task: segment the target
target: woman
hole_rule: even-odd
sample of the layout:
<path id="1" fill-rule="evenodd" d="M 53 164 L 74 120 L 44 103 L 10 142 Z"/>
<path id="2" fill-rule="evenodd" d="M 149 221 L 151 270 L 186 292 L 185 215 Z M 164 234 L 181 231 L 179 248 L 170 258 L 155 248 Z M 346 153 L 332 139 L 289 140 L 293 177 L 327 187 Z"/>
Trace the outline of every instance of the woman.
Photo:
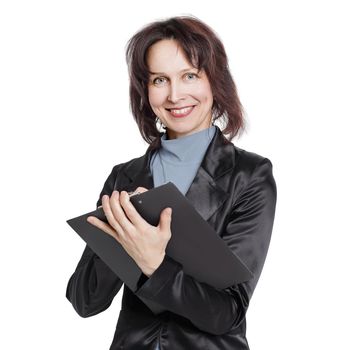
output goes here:
<path id="1" fill-rule="evenodd" d="M 257 154 L 236 147 L 230 141 L 244 126 L 242 110 L 228 66 L 223 44 L 209 27 L 194 17 L 175 17 L 152 23 L 135 34 L 128 43 L 127 56 L 129 66 L 131 109 L 143 138 L 150 144 L 144 156 L 115 166 L 104 184 L 97 206 L 102 205 L 109 224 L 92 217 L 87 220 L 114 237 L 135 261 L 143 272 L 134 293 L 124 285 L 122 305 L 111 349 L 249 349 L 245 334 L 246 327 L 245 314 L 265 260 L 272 230 L 276 203 L 276 188 L 270 160 Z M 245 263 L 255 276 L 251 280 L 220 290 L 199 281 L 184 273 L 181 264 L 167 255 L 165 250 L 171 235 L 171 210 L 165 208 L 161 214 L 158 226 L 149 225 L 136 211 L 129 200 L 130 191 L 143 191 L 163 184 L 172 181 L 225 242 Z M 107 309 L 123 283 L 87 245 L 67 288 L 67 297 L 81 317 L 89 317 Z M 139 297 L 149 299 L 161 305 L 166 311 L 155 316 Z M 223 132 L 213 123 L 217 120 L 224 124 Z M 158 131 L 160 123 L 166 132 Z"/>

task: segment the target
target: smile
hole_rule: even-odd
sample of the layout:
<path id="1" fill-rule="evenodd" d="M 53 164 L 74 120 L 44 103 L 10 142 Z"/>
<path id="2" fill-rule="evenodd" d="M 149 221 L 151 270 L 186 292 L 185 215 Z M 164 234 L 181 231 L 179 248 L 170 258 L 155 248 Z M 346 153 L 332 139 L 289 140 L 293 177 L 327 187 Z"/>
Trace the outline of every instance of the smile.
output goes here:
<path id="1" fill-rule="evenodd" d="M 167 109 L 165 110 L 169 111 L 172 116 L 177 118 L 184 117 L 190 114 L 194 108 L 196 106 L 190 106 L 179 109 Z"/>

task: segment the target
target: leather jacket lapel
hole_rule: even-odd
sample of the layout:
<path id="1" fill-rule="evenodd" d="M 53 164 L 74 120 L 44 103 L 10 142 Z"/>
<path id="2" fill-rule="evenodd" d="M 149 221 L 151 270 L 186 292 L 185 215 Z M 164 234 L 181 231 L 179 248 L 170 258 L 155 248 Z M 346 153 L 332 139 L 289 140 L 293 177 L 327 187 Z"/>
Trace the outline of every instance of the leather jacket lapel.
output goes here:
<path id="1" fill-rule="evenodd" d="M 186 194 L 186 196 L 203 218 L 203 219 L 208 220 L 221 206 L 228 199 L 228 182 L 232 174 L 230 170 L 234 167 L 234 158 L 235 154 L 233 145 L 225 138 L 220 129 L 216 125 L 216 132 L 210 144 L 194 179 L 189 189 Z"/>
<path id="2" fill-rule="evenodd" d="M 204 220 L 208 220 L 220 207 L 224 202 L 228 195 L 218 186 L 216 184 L 211 176 L 201 167 L 200 167 L 186 195 L 187 198 L 203 218 Z"/>
<path id="3" fill-rule="evenodd" d="M 235 157 L 234 146 L 225 138 L 220 129 L 216 125 L 216 131 L 193 181 L 185 196 L 191 203 L 203 218 L 207 220 L 218 210 L 228 197 L 228 182 L 232 174 L 231 170 L 234 166 L 235 162 Z M 149 146 L 145 155 L 135 160 L 128 168 L 124 169 L 124 173 L 129 179 L 130 183 L 123 188 L 127 191 L 132 191 L 141 186 L 150 189 L 154 187 L 153 179 L 149 165 L 153 153 Z"/>

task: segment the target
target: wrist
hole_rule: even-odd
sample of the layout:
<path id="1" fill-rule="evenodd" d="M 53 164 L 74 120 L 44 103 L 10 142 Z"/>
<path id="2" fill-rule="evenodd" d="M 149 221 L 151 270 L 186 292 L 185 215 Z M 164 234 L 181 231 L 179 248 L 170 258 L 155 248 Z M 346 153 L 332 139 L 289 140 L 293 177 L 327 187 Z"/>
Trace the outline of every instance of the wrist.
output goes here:
<path id="1" fill-rule="evenodd" d="M 163 261 L 165 256 L 165 252 L 163 252 L 159 259 L 153 263 L 152 264 L 151 266 L 146 267 L 141 271 L 148 277 L 149 277 L 156 271 Z"/>

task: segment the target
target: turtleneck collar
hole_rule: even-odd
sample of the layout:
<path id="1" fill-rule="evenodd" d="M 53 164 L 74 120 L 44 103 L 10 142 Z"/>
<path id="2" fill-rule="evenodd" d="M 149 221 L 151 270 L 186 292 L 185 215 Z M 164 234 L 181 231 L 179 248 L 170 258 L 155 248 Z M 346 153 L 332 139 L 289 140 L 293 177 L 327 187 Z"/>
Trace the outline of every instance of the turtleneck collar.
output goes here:
<path id="1" fill-rule="evenodd" d="M 176 163 L 180 162 L 182 163 L 187 162 L 191 162 L 203 156 L 201 151 L 204 150 L 205 151 L 210 143 L 215 133 L 216 129 L 215 125 L 212 126 L 203 130 L 175 139 L 169 140 L 166 133 L 163 134 L 161 138 L 161 143 L 160 154 L 162 158 L 169 162 Z"/>

